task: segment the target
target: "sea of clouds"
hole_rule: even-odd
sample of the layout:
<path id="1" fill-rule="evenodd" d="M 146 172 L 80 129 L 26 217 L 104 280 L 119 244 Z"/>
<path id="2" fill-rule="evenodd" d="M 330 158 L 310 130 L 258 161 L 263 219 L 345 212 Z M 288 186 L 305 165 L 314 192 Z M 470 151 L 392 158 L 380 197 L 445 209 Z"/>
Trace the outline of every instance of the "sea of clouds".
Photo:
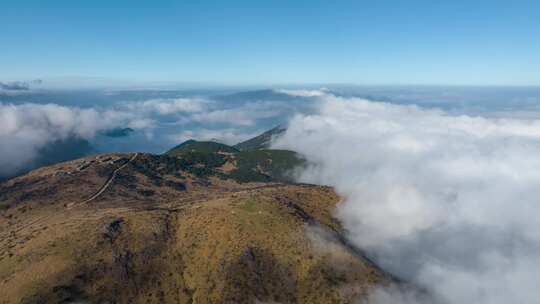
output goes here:
<path id="1" fill-rule="evenodd" d="M 297 110 L 298 104 L 276 99 L 272 90 L 258 92 L 252 98 L 248 93 L 231 100 L 220 100 L 218 96 L 201 96 L 195 95 L 167 97 L 153 97 L 154 92 L 134 93 L 128 94 L 126 98 L 138 98 L 134 100 L 115 100 L 114 92 L 95 96 L 98 100 L 104 98 L 105 102 L 90 106 L 80 106 L 76 104 L 40 103 L 43 98 L 54 100 L 56 92 L 46 92 L 42 95 L 19 95 L 17 102 L 3 101 L 0 97 L 0 179 L 22 173 L 31 168 L 43 149 L 58 142 L 74 138 L 90 141 L 95 153 L 102 152 L 137 151 L 155 153 L 162 153 L 187 139 L 213 140 L 229 144 L 235 144 L 255 136 L 285 121 L 289 115 Z M 126 139 L 108 139 L 101 136 L 104 132 L 120 128 L 132 128 L 136 135 Z M 87 92 L 81 92 L 80 95 L 69 95 L 69 98 L 86 97 Z M 283 93 L 277 97 L 286 97 L 290 96 Z"/>
<path id="2" fill-rule="evenodd" d="M 160 152 L 187 139 L 217 140 L 232 144 L 251 137 L 288 119 L 288 131 L 273 145 L 300 152 L 312 164 L 298 176 L 300 181 L 334 186 L 343 199 L 335 213 L 345 226 L 348 238 L 365 251 L 383 268 L 399 278 L 414 283 L 419 289 L 409 290 L 393 286 L 375 289 L 370 296 L 370 303 L 536 303 L 540 282 L 540 207 L 536 199 L 540 196 L 540 124 L 537 100 L 526 99 L 529 109 L 514 108 L 523 101 L 514 101 L 510 112 L 501 100 L 491 111 L 476 107 L 471 111 L 412 105 L 400 101 L 391 103 L 371 101 L 346 94 L 339 95 L 327 90 L 288 90 L 268 92 L 269 98 L 260 98 L 260 92 L 246 102 L 219 100 L 206 96 L 152 97 L 92 107 L 45 103 L 0 101 L 0 177 L 16 172 L 32 161 L 47 144 L 72 137 L 93 140 L 106 130 L 129 127 L 144 135 L 146 145 L 140 151 Z M 529 96 L 524 92 L 519 100 Z"/>
<path id="3" fill-rule="evenodd" d="M 526 119 L 487 118 L 453 114 L 440 110 L 336 96 L 328 93 L 320 96 L 319 113 L 308 115 L 299 114 L 290 121 L 287 132 L 273 146 L 298 151 L 312 164 L 298 176 L 300 181 L 334 186 L 343 199 L 335 213 L 342 221 L 351 241 L 364 250 L 384 269 L 426 291 L 429 295 L 392 286 L 374 290 L 370 296 L 370 303 L 524 303 L 538 303 L 540 263 L 540 136 L 540 120 Z"/>
<path id="4" fill-rule="evenodd" d="M 28 166 L 38 155 L 40 149 L 53 142 L 73 137 L 87 139 L 93 138 L 98 131 L 109 129 L 127 122 L 129 115 L 113 111 L 98 111 L 94 109 L 86 109 L 67 107 L 54 104 L 23 104 L 17 105 L 0 103 L 0 177 L 8 175 Z"/>

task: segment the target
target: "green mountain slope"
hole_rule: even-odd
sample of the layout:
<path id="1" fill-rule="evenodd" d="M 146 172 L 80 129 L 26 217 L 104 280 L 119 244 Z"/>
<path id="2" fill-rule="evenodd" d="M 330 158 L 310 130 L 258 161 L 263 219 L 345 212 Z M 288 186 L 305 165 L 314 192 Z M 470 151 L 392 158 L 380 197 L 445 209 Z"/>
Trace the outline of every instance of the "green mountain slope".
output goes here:
<path id="1" fill-rule="evenodd" d="M 286 129 L 280 126 L 278 126 L 261 134 L 255 137 L 235 145 L 233 147 L 240 150 L 246 150 L 265 149 L 269 148 L 270 143 L 273 137 L 277 136 L 283 133 Z"/>
<path id="2" fill-rule="evenodd" d="M 191 172 L 199 176 L 210 176 L 214 175 L 224 178 L 231 178 L 238 182 L 292 181 L 295 169 L 304 165 L 304 161 L 296 152 L 285 150 L 263 149 L 265 139 L 270 139 L 273 134 L 277 134 L 283 130 L 278 127 L 264 133 L 240 145 L 240 147 L 252 147 L 257 149 L 240 149 L 223 144 L 214 142 L 189 140 L 179 145 L 165 153 L 165 155 L 175 157 L 191 165 Z"/>
<path id="3" fill-rule="evenodd" d="M 250 150 L 242 151 L 234 155 L 236 163 L 236 169 L 230 172 L 231 178 L 241 182 L 246 182 L 255 180 L 260 181 L 269 181 L 273 180 L 282 181 L 292 181 L 294 170 L 304 165 L 304 160 L 299 157 L 294 151 L 282 150 L 260 149 L 262 150 Z"/>
<path id="4" fill-rule="evenodd" d="M 174 156 L 181 155 L 187 152 L 215 153 L 219 152 L 230 153 L 234 153 L 238 152 L 238 149 L 227 145 L 216 142 L 210 141 L 204 141 L 188 140 L 166 152 L 167 155 Z"/>

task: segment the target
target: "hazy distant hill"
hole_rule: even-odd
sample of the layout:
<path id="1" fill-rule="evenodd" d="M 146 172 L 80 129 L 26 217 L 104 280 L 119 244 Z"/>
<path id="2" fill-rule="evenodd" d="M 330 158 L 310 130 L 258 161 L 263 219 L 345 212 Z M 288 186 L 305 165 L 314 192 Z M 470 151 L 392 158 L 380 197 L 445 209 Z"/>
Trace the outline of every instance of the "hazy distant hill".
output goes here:
<path id="1" fill-rule="evenodd" d="M 12 177 L 20 175 L 37 168 L 79 158 L 97 153 L 97 149 L 88 140 L 78 137 L 72 136 L 65 139 L 51 142 L 47 144 L 37 151 L 37 156 L 25 166 L 16 172 L 10 172 L 3 175 L 0 169 L 0 181 L 8 179 Z M 113 139 L 128 137 L 135 131 L 130 128 L 117 128 L 115 129 L 107 130 L 100 133 L 99 135 L 112 138 Z"/>
<path id="2" fill-rule="evenodd" d="M 79 158 L 88 155 L 94 151 L 93 146 L 86 140 L 81 138 L 71 137 L 64 140 L 59 140 L 51 143 L 40 149 L 38 158 L 36 160 L 33 165 L 36 167 L 39 167 L 53 164 L 64 161 Z"/>
<path id="3" fill-rule="evenodd" d="M 92 146 L 87 140 L 75 137 L 69 137 L 69 138 L 52 142 L 46 145 L 39 150 L 35 159 L 26 166 L 15 172 L 9 172 L 5 174 L 0 174 L 0 181 L 25 173 L 33 169 L 53 164 L 86 156 L 94 152 L 94 148 Z"/>
<path id="4" fill-rule="evenodd" d="M 117 128 L 113 129 L 102 132 L 103 135 L 109 137 L 115 138 L 122 137 L 126 137 L 130 135 L 134 132 L 134 130 L 130 128 Z"/>

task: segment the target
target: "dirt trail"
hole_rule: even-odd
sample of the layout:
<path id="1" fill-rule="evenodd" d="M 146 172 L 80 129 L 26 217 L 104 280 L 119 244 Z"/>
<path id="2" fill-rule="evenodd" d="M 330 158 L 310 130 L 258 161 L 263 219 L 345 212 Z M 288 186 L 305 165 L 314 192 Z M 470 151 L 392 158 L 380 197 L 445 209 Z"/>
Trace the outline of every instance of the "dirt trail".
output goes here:
<path id="1" fill-rule="evenodd" d="M 135 160 L 139 153 L 135 153 L 128 161 L 121 166 L 114 170 L 110 177 L 109 178 L 103 186 L 92 196 L 86 200 L 78 204 L 84 204 L 89 202 L 95 199 L 99 196 L 106 190 L 107 190 L 110 185 L 114 180 L 118 172 L 124 168 L 129 164 Z"/>
<path id="2" fill-rule="evenodd" d="M 68 204 L 67 209 L 72 209 L 73 207 L 87 203 L 95 199 L 105 191 L 111 184 L 119 171 L 126 167 L 129 164 L 135 160 L 139 153 L 135 153 L 128 161 L 113 171 L 111 175 L 102 187 L 93 195 L 88 199 L 78 203 L 74 203 Z M 8 233 L 18 233 L 25 229 L 38 225 L 45 221 L 53 216 L 53 214 L 43 216 L 39 217 L 29 223 L 23 224 L 20 226 L 13 229 Z M 5 236 L 2 234 L 0 234 L 0 240 L 4 239 Z M 5 250 L 1 246 L 0 249 Z"/>

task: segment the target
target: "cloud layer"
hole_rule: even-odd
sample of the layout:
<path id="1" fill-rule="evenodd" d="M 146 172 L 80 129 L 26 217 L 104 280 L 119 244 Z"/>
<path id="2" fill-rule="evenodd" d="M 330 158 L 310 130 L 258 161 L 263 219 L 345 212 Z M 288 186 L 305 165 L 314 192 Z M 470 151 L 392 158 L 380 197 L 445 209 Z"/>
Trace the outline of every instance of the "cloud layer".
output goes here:
<path id="1" fill-rule="evenodd" d="M 204 141 L 216 141 L 224 143 L 229 145 L 233 145 L 241 142 L 256 136 L 260 134 L 260 131 L 252 132 L 244 132 L 240 130 L 233 128 L 229 128 L 217 130 L 200 128 L 195 130 L 186 130 L 177 134 L 172 135 L 170 139 L 171 142 L 180 143 L 190 139 L 194 139 Z"/>
<path id="2" fill-rule="evenodd" d="M 53 104 L 40 105 L 36 104 L 28 104 L 16 105 L 0 103 L 0 177 L 7 176 L 27 167 L 37 156 L 40 149 L 53 142 L 70 138 L 92 139 L 98 131 L 105 130 L 128 124 L 128 115 L 113 111 L 100 111 L 93 109 L 70 108 Z"/>
<path id="3" fill-rule="evenodd" d="M 101 106 L 92 105 L 86 108 L 49 103 L 0 103 L 0 179 L 16 174 L 34 167 L 33 161 L 40 157 L 40 150 L 54 142 L 74 138 L 79 138 L 92 141 L 98 152 L 135 150 L 156 153 L 161 153 L 187 139 L 214 140 L 232 144 L 242 141 L 285 121 L 299 106 L 295 103 L 267 99 L 276 97 L 273 91 L 246 92 L 238 98 L 227 97 L 222 100 L 208 96 L 156 97 L 165 92 L 150 92 L 145 93 L 135 92 L 131 96 L 137 100 L 128 101 L 111 99 L 113 95 L 95 95 L 97 100 L 103 98 Z M 127 127 L 138 130 L 127 140 L 94 138 L 101 131 Z M 69 95 L 70 99 L 87 96 Z M 33 97 L 30 95 L 22 95 L 21 99 Z M 50 99 L 59 97 L 53 92 Z"/>
<path id="4" fill-rule="evenodd" d="M 299 151 L 313 164 L 299 177 L 302 181 L 335 186 L 344 199 L 335 213 L 343 222 L 351 240 L 374 257 L 381 266 L 400 277 L 426 288 L 436 301 L 442 303 L 535 303 L 540 285 L 537 275 L 540 271 L 540 206 L 537 201 L 540 194 L 540 120 L 498 119 L 450 115 L 442 111 L 356 99 L 324 95 L 318 115 L 298 115 L 290 122 L 288 131 L 274 146 Z M 389 288 L 376 290 L 372 295 L 372 303 L 422 303 L 426 300 L 412 292 Z"/>

